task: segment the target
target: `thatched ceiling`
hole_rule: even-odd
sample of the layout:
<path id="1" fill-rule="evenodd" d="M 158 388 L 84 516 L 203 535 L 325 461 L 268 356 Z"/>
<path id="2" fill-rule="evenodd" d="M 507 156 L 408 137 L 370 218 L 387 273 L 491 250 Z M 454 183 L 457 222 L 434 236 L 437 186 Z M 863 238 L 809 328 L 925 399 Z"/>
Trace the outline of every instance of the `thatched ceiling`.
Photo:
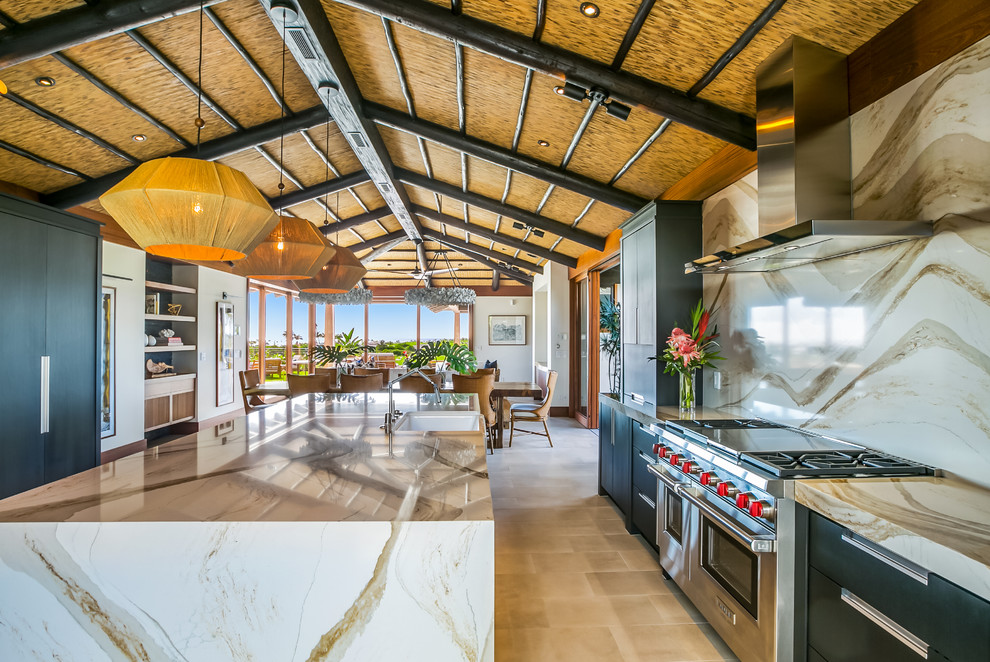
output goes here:
<path id="1" fill-rule="evenodd" d="M 353 6 L 365 3 L 324 0 L 323 7 L 363 99 L 483 142 L 641 200 L 653 199 L 727 144 L 724 140 L 674 121 L 657 135 L 665 117 L 635 106 L 624 121 L 597 109 L 581 132 L 589 105 L 553 93 L 562 80 L 384 18 Z M 162 63 L 162 59 L 194 82 L 197 78 L 200 14 L 192 11 L 0 69 L 0 78 L 12 92 L 0 101 L 0 178 L 50 197 L 140 162 L 176 152 L 196 143 L 197 95 Z M 583 17 L 576 1 L 496 0 L 430 1 L 457 16 L 473 18 L 643 79 L 687 93 L 765 10 L 770 0 L 600 0 L 598 18 Z M 202 87 L 206 103 L 201 140 L 206 143 L 280 119 L 280 96 L 290 116 L 320 106 L 320 98 L 290 53 L 286 55 L 283 81 L 281 35 L 260 4 L 252 0 L 228 0 L 210 6 L 203 21 Z M 545 218 L 550 228 L 575 229 L 602 238 L 630 216 L 631 211 L 543 180 L 381 123 L 377 127 L 391 165 Z M 750 117 L 754 116 L 754 68 L 789 35 L 798 34 L 848 54 L 913 6 L 916 0 L 787 0 L 773 16 L 696 98 Z M 402 184 L 412 205 L 440 213 L 420 217 L 428 262 L 437 262 L 435 233 L 468 242 L 503 257 L 546 266 L 548 255 L 569 263 L 588 248 L 547 228 L 540 233 L 517 227 L 516 218 L 409 184 Z M 245 172 L 266 196 L 277 199 L 280 157 L 286 170 L 284 195 L 317 185 L 328 179 L 361 173 L 364 167 L 335 123 L 317 119 L 305 129 L 221 156 L 220 161 Z M 343 191 L 292 205 L 287 211 L 321 225 L 383 208 L 386 203 L 373 182 L 365 181 Z M 0 0 L 0 62 L 6 61 L 4 36 L 31 26 L 31 21 L 87 5 L 83 2 L 59 0 Z M 417 261 L 414 243 L 406 240 L 371 263 L 368 285 L 408 285 Z M 384 214 L 331 236 L 344 245 L 363 244 L 403 229 L 394 215 Z M 493 277 L 490 267 L 454 250 L 448 253 L 462 285 L 489 285 Z M 86 207 L 99 211 L 98 195 L 87 189 Z M 62 127 L 45 114 L 55 115 L 78 129 Z M 35 84 L 39 76 L 55 80 L 50 88 Z M 409 0 L 395 4 L 415 8 L 426 0 Z M 240 47 L 257 65 L 260 75 L 239 52 Z M 434 283 L 448 285 L 452 279 L 441 273 Z"/>

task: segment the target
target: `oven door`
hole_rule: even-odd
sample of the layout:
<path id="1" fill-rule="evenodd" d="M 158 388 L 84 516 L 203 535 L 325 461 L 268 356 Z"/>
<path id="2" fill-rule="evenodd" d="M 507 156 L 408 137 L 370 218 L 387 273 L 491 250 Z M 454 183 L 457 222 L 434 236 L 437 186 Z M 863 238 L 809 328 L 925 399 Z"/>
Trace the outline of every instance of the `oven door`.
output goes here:
<path id="1" fill-rule="evenodd" d="M 681 478 L 664 464 L 657 463 L 647 468 L 658 478 L 657 529 L 657 540 L 660 565 L 667 575 L 683 588 L 689 577 L 686 538 L 688 534 L 688 521 L 684 501 L 678 491 L 687 485 Z"/>
<path id="2" fill-rule="evenodd" d="M 742 662 L 763 662 L 776 659 L 775 652 L 777 555 L 775 551 L 775 534 L 742 516 L 724 511 L 708 500 L 707 494 L 696 488 L 680 488 L 679 492 L 687 512 L 688 528 L 687 562 L 689 581 L 681 587 Z"/>

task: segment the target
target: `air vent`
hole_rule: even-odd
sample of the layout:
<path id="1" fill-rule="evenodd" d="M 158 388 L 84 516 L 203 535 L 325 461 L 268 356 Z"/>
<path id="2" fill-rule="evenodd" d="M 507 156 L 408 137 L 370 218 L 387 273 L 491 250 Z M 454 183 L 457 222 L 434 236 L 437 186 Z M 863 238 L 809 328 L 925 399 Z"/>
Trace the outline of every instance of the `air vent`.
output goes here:
<path id="1" fill-rule="evenodd" d="M 362 133 L 358 132 L 349 132 L 349 135 L 355 146 L 359 148 L 364 148 L 369 147 Z"/>
<path id="2" fill-rule="evenodd" d="M 303 59 L 308 60 L 317 60 L 316 53 L 309 40 L 304 29 L 296 28 L 289 28 L 286 32 L 292 40 Z"/>

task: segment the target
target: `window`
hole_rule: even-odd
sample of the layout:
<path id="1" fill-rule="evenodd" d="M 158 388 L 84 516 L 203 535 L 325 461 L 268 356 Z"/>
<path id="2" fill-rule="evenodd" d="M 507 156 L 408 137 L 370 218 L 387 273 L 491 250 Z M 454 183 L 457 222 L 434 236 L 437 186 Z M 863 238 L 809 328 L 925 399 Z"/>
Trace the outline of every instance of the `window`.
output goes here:
<path id="1" fill-rule="evenodd" d="M 416 342 L 416 307 L 402 303 L 388 304 L 370 304 L 369 309 L 369 325 L 368 338 L 369 344 L 374 345 L 381 342 L 396 343 Z"/>
<path id="2" fill-rule="evenodd" d="M 425 343 L 436 340 L 454 340 L 454 317 L 455 313 L 448 308 L 439 312 L 434 312 L 424 306 L 420 306 L 421 313 L 420 336 L 421 343 Z"/>
<path id="3" fill-rule="evenodd" d="M 334 306 L 334 335 L 342 333 L 346 333 L 353 329 L 355 330 L 355 336 L 364 338 L 365 332 L 365 307 L 353 305 Z"/>

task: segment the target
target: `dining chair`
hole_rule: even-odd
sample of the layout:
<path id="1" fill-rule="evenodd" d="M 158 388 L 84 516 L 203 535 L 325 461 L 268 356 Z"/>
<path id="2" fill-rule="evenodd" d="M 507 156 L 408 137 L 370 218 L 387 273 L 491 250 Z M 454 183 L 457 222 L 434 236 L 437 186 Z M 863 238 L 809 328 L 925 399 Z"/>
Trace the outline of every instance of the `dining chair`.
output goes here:
<path id="1" fill-rule="evenodd" d="M 266 376 L 278 375 L 282 373 L 282 363 L 281 359 L 265 359 L 265 372 Z"/>
<path id="2" fill-rule="evenodd" d="M 337 385 L 337 374 L 338 370 L 334 367 L 316 367 L 314 371 L 314 375 L 322 375 L 329 376 L 331 385 Z"/>
<path id="3" fill-rule="evenodd" d="M 268 396 L 252 395 L 245 394 L 246 389 L 258 387 L 261 383 L 259 370 L 238 371 L 241 386 L 245 412 L 262 409 L 278 402 L 286 399 L 285 395 L 272 395 Z"/>
<path id="4" fill-rule="evenodd" d="M 378 374 L 382 376 L 383 383 L 387 381 L 388 369 L 380 367 L 374 368 L 368 368 L 358 367 L 354 369 L 354 375 L 363 376 Z"/>
<path id="5" fill-rule="evenodd" d="M 340 375 L 340 390 L 343 392 L 356 393 L 367 393 L 380 391 L 383 387 L 382 374 L 379 373 L 364 375 L 354 375 L 344 374 Z"/>
<path id="6" fill-rule="evenodd" d="M 413 376 L 398 382 L 399 391 L 410 393 L 435 393 L 433 388 L 425 379 Z M 438 386 L 442 386 L 442 375 L 437 375 L 426 375 L 430 381 Z"/>
<path id="7" fill-rule="evenodd" d="M 458 393 L 477 393 L 482 416 L 485 421 L 487 445 L 490 452 L 494 455 L 494 441 L 496 414 L 491 402 L 491 396 L 494 385 L 494 374 L 488 374 L 472 376 L 452 374 L 453 392 Z"/>
<path id="8" fill-rule="evenodd" d="M 329 375 L 309 375 L 305 376 L 289 374 L 287 376 L 288 387 L 292 397 L 308 393 L 325 393 L 329 391 L 331 384 Z"/>
<path id="9" fill-rule="evenodd" d="M 538 422 L 542 423 L 544 430 L 543 434 L 536 430 L 519 429 L 520 433 L 533 434 L 546 437 L 551 447 L 553 446 L 546 420 L 548 416 L 558 375 L 556 370 L 545 371 L 546 388 L 542 401 L 538 402 L 518 402 L 511 405 L 509 410 L 510 428 L 510 433 L 508 446 L 511 447 L 513 436 L 517 422 Z M 538 371 L 538 384 L 541 376 Z"/>

